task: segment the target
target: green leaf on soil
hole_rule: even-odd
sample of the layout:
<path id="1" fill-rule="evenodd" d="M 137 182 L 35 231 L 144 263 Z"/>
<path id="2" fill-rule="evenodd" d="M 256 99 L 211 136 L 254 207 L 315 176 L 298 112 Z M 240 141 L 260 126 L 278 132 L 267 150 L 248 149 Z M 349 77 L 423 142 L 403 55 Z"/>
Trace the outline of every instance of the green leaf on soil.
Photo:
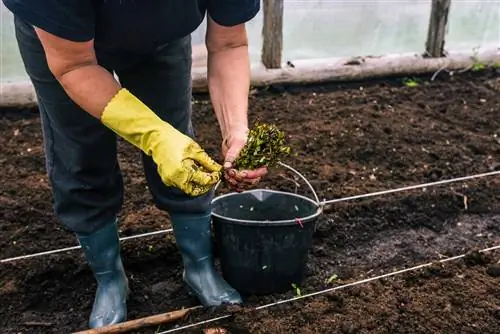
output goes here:
<path id="1" fill-rule="evenodd" d="M 295 291 L 295 295 L 298 297 L 302 296 L 301 295 L 301 292 L 300 287 L 299 287 L 294 283 L 292 283 L 292 286 Z"/>
<path id="2" fill-rule="evenodd" d="M 408 87 L 418 87 L 419 85 L 419 84 L 417 80 L 412 78 L 404 78 L 403 80 L 403 84 Z"/>
<path id="3" fill-rule="evenodd" d="M 337 280 L 338 276 L 335 274 L 334 274 L 330 276 L 326 281 L 327 284 L 331 284 L 333 281 Z"/>

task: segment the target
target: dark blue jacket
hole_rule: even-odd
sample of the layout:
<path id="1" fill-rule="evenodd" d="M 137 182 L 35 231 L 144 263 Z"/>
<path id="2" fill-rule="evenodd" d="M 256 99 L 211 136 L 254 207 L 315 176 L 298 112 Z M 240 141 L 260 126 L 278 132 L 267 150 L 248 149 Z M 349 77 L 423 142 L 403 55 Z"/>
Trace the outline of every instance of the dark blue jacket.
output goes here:
<path id="1" fill-rule="evenodd" d="M 194 31 L 201 24 L 207 12 L 215 22 L 225 26 L 231 26 L 247 22 L 257 14 L 260 8 L 260 0 L 2 0 L 7 8 L 22 20 L 60 37 L 74 41 L 86 41 L 94 39 L 96 44 L 106 49 L 122 50 L 143 53 L 153 50 L 158 46 L 187 35 Z"/>

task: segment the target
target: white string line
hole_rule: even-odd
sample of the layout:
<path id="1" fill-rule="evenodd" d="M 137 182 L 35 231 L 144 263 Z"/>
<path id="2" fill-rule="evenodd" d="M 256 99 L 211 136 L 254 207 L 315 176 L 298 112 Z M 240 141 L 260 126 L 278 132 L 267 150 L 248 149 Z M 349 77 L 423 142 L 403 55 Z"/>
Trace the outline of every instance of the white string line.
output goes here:
<path id="1" fill-rule="evenodd" d="M 472 179 L 479 178 L 496 175 L 500 174 L 500 171 L 495 171 L 483 173 L 443 180 L 415 185 L 398 188 L 359 195 L 350 196 L 336 199 L 319 201 L 317 194 L 309 180 L 302 174 L 292 167 L 281 162 L 279 162 L 280 165 L 290 170 L 299 176 L 308 186 L 314 195 L 315 199 L 319 206 L 323 206 L 329 204 L 357 199 L 377 196 L 422 188 L 430 187 L 450 183 L 464 181 Z"/>
<path id="2" fill-rule="evenodd" d="M 404 187 L 395 189 L 376 192 L 365 194 L 346 197 L 321 202 L 320 204 L 322 205 L 351 200 L 376 196 L 409 190 L 434 186 L 449 183 L 462 181 L 489 176 L 500 174 L 500 171 L 495 171 L 491 172 L 483 173 L 469 176 L 455 178 L 422 184 Z M 24 259 L 53 254 L 79 249 L 82 247 L 80 246 L 74 246 L 65 248 L 41 252 L 32 254 L 9 258 L 0 260 L 0 263 L 5 263 Z M 121 241 L 150 236 L 158 234 L 168 233 L 173 231 L 171 228 L 166 230 L 163 230 L 152 232 L 121 238 Z M 308 185 L 314 193 L 314 189 L 308 180 L 300 173 L 291 167 L 282 163 L 280 164 L 290 169 L 302 178 Z M 316 200 L 318 198 L 315 194 Z"/>
<path id="3" fill-rule="evenodd" d="M 82 248 L 80 245 L 76 246 L 47 251 L 32 254 L 9 258 L 0 260 L 0 263 L 5 263 L 23 259 L 31 258 L 46 255 L 54 254 L 74 250 Z M 120 241 L 124 241 L 139 238 L 161 234 L 168 233 L 173 231 L 173 229 L 167 229 L 141 234 L 120 238 Z"/>
<path id="4" fill-rule="evenodd" d="M 496 175 L 500 174 L 500 171 L 489 172 L 462 177 L 461 177 L 427 183 L 415 185 L 394 189 L 376 192 L 360 195 L 345 197 L 337 199 L 330 200 L 326 200 L 320 203 L 323 205 L 328 204 L 357 199 L 383 195 L 393 193 L 400 192 L 408 190 L 412 190 L 420 188 L 423 188 L 440 185 L 448 183 L 464 181 L 476 178 L 481 178 L 483 177 Z"/>
<path id="5" fill-rule="evenodd" d="M 465 257 L 468 253 L 460 255 L 423 264 L 385 274 L 349 283 L 307 294 L 267 304 L 252 309 L 249 311 L 255 311 L 273 307 L 282 304 L 288 303 L 299 300 L 323 294 L 366 283 L 389 277 L 398 275 L 431 266 L 437 263 L 443 263 L 460 259 Z M 166 334 L 214 322 L 231 317 L 233 314 L 227 314 L 219 317 L 209 319 L 195 323 L 186 325 L 181 327 L 178 327 L 168 330 L 156 334 Z M 483 253 L 500 249 L 500 245 L 487 248 L 477 251 Z"/>

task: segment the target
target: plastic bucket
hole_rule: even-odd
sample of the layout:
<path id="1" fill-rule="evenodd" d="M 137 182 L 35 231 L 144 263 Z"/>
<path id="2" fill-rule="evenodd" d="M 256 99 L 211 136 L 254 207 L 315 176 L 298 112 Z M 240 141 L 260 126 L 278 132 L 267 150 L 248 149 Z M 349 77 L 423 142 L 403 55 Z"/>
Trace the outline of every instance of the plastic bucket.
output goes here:
<path id="1" fill-rule="evenodd" d="M 262 189 L 257 189 L 238 193 L 225 194 L 215 198 L 212 203 L 212 218 L 217 249 L 220 259 L 222 273 L 227 282 L 241 293 L 252 295 L 261 295 L 287 291 L 293 288 L 292 284 L 300 284 L 303 280 L 317 220 L 321 212 L 319 205 L 309 198 L 293 193 Z"/>

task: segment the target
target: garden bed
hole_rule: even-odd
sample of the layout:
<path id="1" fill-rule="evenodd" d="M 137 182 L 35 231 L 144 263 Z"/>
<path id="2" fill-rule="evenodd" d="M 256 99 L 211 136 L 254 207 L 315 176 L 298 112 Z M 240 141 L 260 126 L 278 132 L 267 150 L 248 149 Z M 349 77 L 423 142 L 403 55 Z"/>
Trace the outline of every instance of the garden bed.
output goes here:
<path id="1" fill-rule="evenodd" d="M 404 86 L 402 78 L 374 82 L 301 87 L 276 87 L 253 94 L 250 101 L 251 118 L 277 123 L 287 132 L 296 155 L 285 161 L 306 175 L 322 199 L 331 199 L 500 169 L 500 81 L 494 72 L 475 73 L 469 72 L 449 77 L 443 73 L 433 83 L 421 78 L 417 87 Z M 300 289 L 303 294 L 403 268 L 500 244 L 500 176 L 481 179 L 327 206 L 315 237 L 306 278 Z M 220 326 L 237 333 L 500 333 L 500 280 L 493 270 L 500 257 L 500 252 L 494 251 L 481 258 L 466 258 L 415 272 L 389 278 L 254 312 L 243 312 L 223 321 L 205 326 Z M 50 191 L 45 173 L 40 121 L 36 112 L 3 111 L 0 121 L 0 246 L 2 259 L 47 250 L 76 245 L 75 237 L 63 230 L 53 215 Z M 0 327 L 3 333 L 64 333 L 85 329 L 95 290 L 95 283 L 80 251 L 69 252 L 0 264 Z M 124 264 L 130 279 L 132 292 L 129 302 L 129 318 L 133 319 L 198 304 L 184 290 L 181 283 L 181 261 L 171 234 L 123 242 Z M 143 177 L 138 150 L 120 141 L 120 161 L 125 179 L 125 202 L 121 218 L 121 236 L 170 228 L 168 217 L 154 207 Z M 194 120 L 200 143 L 212 154 L 219 155 L 219 130 L 208 101 L 201 98 L 194 103 Z M 293 175 L 283 170 L 274 170 L 261 185 L 277 190 L 296 191 Z M 248 308 L 295 296 L 293 288 L 289 293 L 246 300 Z M 224 310 L 198 312 L 178 324 L 187 324 L 215 316 Z M 167 330 L 174 325 L 166 325 L 159 328 L 150 328 L 143 333 Z M 312 196 L 301 182 L 300 192 Z M 192 329 L 195 334 L 205 327 L 199 326 Z M 327 283 L 334 274 L 337 279 Z"/>

